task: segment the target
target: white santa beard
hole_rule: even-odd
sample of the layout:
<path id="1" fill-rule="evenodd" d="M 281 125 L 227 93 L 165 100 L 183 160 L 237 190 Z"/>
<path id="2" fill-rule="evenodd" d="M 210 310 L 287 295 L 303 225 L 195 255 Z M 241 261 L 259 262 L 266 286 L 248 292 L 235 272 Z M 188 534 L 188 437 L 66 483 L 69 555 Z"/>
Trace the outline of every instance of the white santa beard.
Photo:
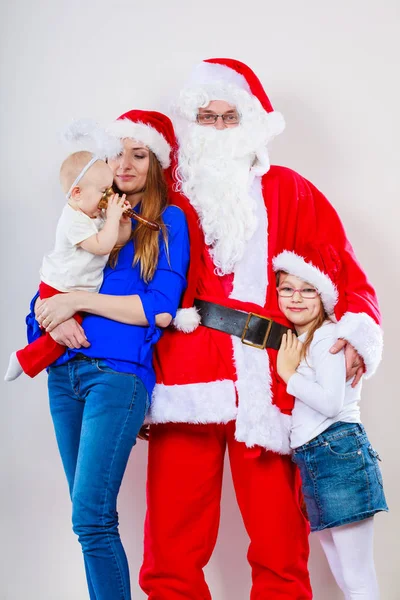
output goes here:
<path id="1" fill-rule="evenodd" d="M 235 264 L 243 257 L 248 240 L 252 237 L 257 226 L 257 219 L 255 213 L 255 200 L 249 193 L 252 176 L 251 169 L 256 153 L 250 149 L 248 133 L 241 127 L 223 130 L 218 130 L 191 124 L 180 141 L 178 177 L 183 191 L 199 214 L 201 223 L 217 272 L 222 275 L 233 272 Z"/>

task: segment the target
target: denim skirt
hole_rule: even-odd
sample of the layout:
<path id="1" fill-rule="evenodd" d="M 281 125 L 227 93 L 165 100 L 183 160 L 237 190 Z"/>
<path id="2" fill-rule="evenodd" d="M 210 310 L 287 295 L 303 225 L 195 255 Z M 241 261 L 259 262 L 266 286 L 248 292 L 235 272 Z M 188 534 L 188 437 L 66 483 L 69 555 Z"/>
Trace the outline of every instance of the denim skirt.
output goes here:
<path id="1" fill-rule="evenodd" d="M 353 423 L 337 422 L 314 439 L 295 450 L 292 459 L 298 466 L 301 474 L 303 495 L 312 532 L 362 520 L 372 516 L 377 512 L 388 510 L 383 488 L 383 481 L 379 465 L 380 457 L 370 444 L 364 428 L 361 424 Z"/>

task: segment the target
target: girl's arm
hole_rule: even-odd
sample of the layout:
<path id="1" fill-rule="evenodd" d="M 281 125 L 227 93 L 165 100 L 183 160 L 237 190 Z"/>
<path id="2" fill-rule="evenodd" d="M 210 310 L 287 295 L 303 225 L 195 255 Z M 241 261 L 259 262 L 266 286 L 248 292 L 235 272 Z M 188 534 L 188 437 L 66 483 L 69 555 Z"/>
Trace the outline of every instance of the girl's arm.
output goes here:
<path id="1" fill-rule="evenodd" d="M 311 344 L 310 360 L 316 375 L 316 381 L 309 380 L 304 376 L 297 372 L 292 375 L 288 381 L 287 386 L 287 392 L 291 394 L 308 406 L 329 418 L 333 418 L 339 414 L 343 407 L 345 394 L 346 378 L 346 369 L 344 353 L 343 351 L 335 355 L 329 352 L 336 338 L 329 336 Z"/>

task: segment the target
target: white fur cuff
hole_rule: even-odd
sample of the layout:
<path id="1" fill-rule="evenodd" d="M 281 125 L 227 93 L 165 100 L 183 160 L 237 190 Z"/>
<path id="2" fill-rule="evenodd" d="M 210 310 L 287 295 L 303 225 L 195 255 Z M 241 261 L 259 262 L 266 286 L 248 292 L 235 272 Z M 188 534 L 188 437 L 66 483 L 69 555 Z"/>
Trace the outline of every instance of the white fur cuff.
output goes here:
<path id="1" fill-rule="evenodd" d="M 351 343 L 363 359 L 366 367 L 366 378 L 371 377 L 376 371 L 382 357 L 383 343 L 383 333 L 381 328 L 370 316 L 365 313 L 353 313 L 347 312 L 339 321 L 337 327 L 338 338 L 342 338 Z"/>
<path id="2" fill-rule="evenodd" d="M 184 308 L 178 309 L 175 319 L 173 320 L 173 324 L 176 329 L 185 333 L 190 333 L 194 331 L 199 325 L 201 321 L 201 317 L 196 307 L 192 307 L 188 308 Z"/>

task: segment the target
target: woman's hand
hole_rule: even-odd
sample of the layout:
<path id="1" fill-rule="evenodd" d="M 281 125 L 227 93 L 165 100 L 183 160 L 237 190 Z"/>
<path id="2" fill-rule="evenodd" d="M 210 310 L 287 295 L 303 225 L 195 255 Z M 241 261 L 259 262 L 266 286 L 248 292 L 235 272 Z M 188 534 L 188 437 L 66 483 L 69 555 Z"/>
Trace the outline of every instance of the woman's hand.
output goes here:
<path id="1" fill-rule="evenodd" d="M 78 349 L 82 347 L 88 348 L 90 344 L 86 337 L 85 333 L 82 327 L 74 318 L 70 318 L 53 329 L 53 330 L 50 334 L 53 339 L 58 343 L 66 346 L 71 349 Z"/>
<path id="2" fill-rule="evenodd" d="M 130 203 L 126 200 L 125 199 L 123 206 L 123 211 L 124 211 L 120 219 L 120 224 L 127 225 L 128 223 L 131 227 L 131 217 L 125 214 L 126 211 L 130 209 L 131 209 L 131 207 Z"/>
<path id="3" fill-rule="evenodd" d="M 279 375 L 285 382 L 287 384 L 290 378 L 295 372 L 301 360 L 302 344 L 291 330 L 287 330 L 289 331 L 283 335 L 281 344 L 277 358 L 277 370 Z"/>
<path id="4" fill-rule="evenodd" d="M 116 247 L 121 247 L 125 245 L 129 240 L 131 236 L 132 230 L 132 226 L 131 217 L 127 216 L 124 213 L 120 219 L 119 226 L 119 231 L 117 240 Z M 130 208 L 129 202 L 125 201 L 126 208 Z"/>
<path id="5" fill-rule="evenodd" d="M 36 317 L 41 327 L 43 327 L 49 334 L 58 325 L 71 318 L 78 311 L 77 303 L 79 292 L 73 292 L 71 293 L 66 293 L 58 294 L 50 298 L 45 299 L 35 306 Z"/>
<path id="6" fill-rule="evenodd" d="M 38 320 L 38 311 L 39 309 L 42 305 L 44 301 L 39 297 L 38 297 L 35 302 L 33 309 L 34 309 L 35 319 Z"/>

